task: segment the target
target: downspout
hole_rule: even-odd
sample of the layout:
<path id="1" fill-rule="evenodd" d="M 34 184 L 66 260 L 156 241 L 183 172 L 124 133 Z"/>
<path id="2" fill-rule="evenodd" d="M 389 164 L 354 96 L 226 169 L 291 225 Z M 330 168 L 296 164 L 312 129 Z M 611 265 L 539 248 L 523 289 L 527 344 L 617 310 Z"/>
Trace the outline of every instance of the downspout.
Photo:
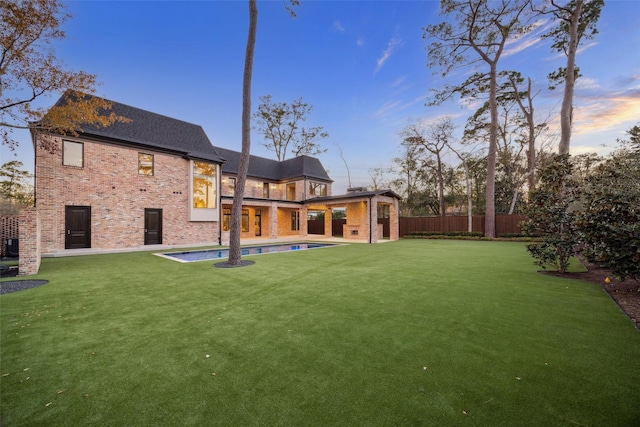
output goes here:
<path id="1" fill-rule="evenodd" d="M 218 202 L 219 219 L 218 223 L 219 225 L 218 238 L 218 245 L 222 247 L 222 238 L 223 226 L 222 219 L 223 215 L 222 196 L 222 167 L 226 161 L 225 161 L 221 163 L 220 162 L 218 170 L 219 170 L 218 177 L 219 175 L 218 184 L 218 190 L 217 194 Z"/>
<path id="2" fill-rule="evenodd" d="M 33 167 L 34 165 L 33 184 L 33 204 L 34 208 L 37 208 L 37 188 L 36 184 L 37 176 L 37 154 L 38 156 L 37 147 L 37 139 L 33 128 L 31 128 L 30 131 L 33 146 L 34 150 L 34 160 Z"/>
<path id="3" fill-rule="evenodd" d="M 371 219 L 372 217 L 372 196 L 369 196 L 369 240 L 369 244 L 372 244 L 373 224 Z"/>
<path id="4" fill-rule="evenodd" d="M 223 211 L 221 194 L 219 192 L 218 201 L 219 219 L 218 223 L 219 223 L 218 229 L 219 227 L 218 236 L 218 245 L 221 246 L 222 244 L 222 231 L 223 227 L 222 220 L 222 213 Z"/>

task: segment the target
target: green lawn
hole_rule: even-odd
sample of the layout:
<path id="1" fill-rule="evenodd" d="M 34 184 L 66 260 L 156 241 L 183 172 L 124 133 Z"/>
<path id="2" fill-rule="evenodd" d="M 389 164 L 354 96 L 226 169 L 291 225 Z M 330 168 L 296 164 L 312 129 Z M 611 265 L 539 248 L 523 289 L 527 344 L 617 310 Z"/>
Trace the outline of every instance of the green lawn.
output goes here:
<path id="1" fill-rule="evenodd" d="M 136 253 L 44 259 L 38 277 L 51 281 L 42 287 L 0 296 L 1 321 L 0 378 L 1 426 L 39 425 L 44 426 L 254 425 L 379 426 L 401 425 L 546 426 L 559 425 L 628 426 L 640 423 L 640 332 L 596 284 L 539 275 L 522 243 L 431 240 L 406 240 L 376 245 L 356 245 L 250 257 L 257 264 L 239 269 L 217 269 L 209 262 L 183 264 L 144 253 Z"/>

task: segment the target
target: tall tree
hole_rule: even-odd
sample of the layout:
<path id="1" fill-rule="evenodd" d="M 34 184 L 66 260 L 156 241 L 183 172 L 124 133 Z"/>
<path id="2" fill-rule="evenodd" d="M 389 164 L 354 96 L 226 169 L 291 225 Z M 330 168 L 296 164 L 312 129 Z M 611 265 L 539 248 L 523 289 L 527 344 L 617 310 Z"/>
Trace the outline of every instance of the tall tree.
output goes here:
<path id="1" fill-rule="evenodd" d="M 532 81 L 530 77 L 527 80 L 527 84 L 525 90 L 521 90 L 520 87 L 524 80 L 520 73 L 514 72 L 506 73 L 507 82 L 511 89 L 514 96 L 513 97 L 519 108 L 521 113 L 525 119 L 527 131 L 526 133 L 527 153 L 527 170 L 528 190 L 533 191 L 536 181 L 536 136 L 542 130 L 547 128 L 546 122 L 540 125 L 536 125 L 534 117 L 534 111 L 533 100 L 535 96 L 532 92 Z"/>
<path id="2" fill-rule="evenodd" d="M 548 129 L 546 120 L 537 122 L 534 112 L 533 101 L 536 95 L 532 93 L 532 83 L 530 78 L 524 87 L 525 80 L 518 71 L 501 71 L 498 76 L 497 103 L 499 108 L 497 160 L 497 181 L 502 180 L 502 185 L 511 180 L 511 188 L 501 187 L 512 195 L 508 196 L 511 200 L 509 212 L 512 213 L 516 202 L 521 192 L 520 188 L 527 182 L 529 190 L 535 188 L 538 146 L 542 145 L 539 141 Z M 465 128 L 464 141 L 475 141 L 488 139 L 488 131 L 490 127 L 489 104 L 487 100 L 468 120 Z M 481 79 L 476 82 L 474 87 L 468 91 L 473 93 L 478 92 L 489 85 L 487 79 Z M 513 160 L 520 162 L 520 154 L 526 153 L 526 167 L 509 163 Z M 517 171 L 519 176 L 507 176 L 507 182 L 500 176 L 500 171 L 509 173 Z M 496 188 L 496 206 L 498 202 L 500 190 Z M 496 182 L 496 186 L 500 187 L 500 182 Z"/>
<path id="3" fill-rule="evenodd" d="M 379 190 L 385 188 L 389 188 L 389 182 L 386 175 L 390 170 L 388 168 L 378 167 L 374 167 L 369 169 L 368 168 L 368 173 L 371 179 L 372 183 L 372 188 L 374 191 Z"/>
<path id="4" fill-rule="evenodd" d="M 420 171 L 419 168 L 419 154 L 416 145 L 408 145 L 403 143 L 402 146 L 403 151 L 399 157 L 394 158 L 393 162 L 397 166 L 393 169 L 399 173 L 399 178 L 392 181 L 392 186 L 402 197 L 400 208 L 402 216 L 408 216 L 415 215 L 413 208 L 413 200 L 418 191 L 417 181 L 419 180 Z"/>
<path id="5" fill-rule="evenodd" d="M 426 124 L 422 122 L 410 121 L 399 134 L 404 137 L 403 144 L 408 145 L 412 145 L 416 147 L 416 152 L 422 155 L 433 156 L 433 162 L 430 162 L 423 158 L 422 163 L 423 168 L 427 168 L 432 170 L 436 177 L 438 185 L 438 203 L 439 207 L 438 211 L 440 216 L 445 216 L 446 210 L 444 192 L 444 170 L 443 157 L 447 148 L 452 142 L 454 126 L 451 119 L 447 117 L 430 124 Z"/>
<path id="6" fill-rule="evenodd" d="M 290 103 L 284 102 L 273 102 L 271 94 L 260 97 L 261 102 L 254 116 L 257 122 L 257 129 L 265 138 L 264 146 L 268 149 L 275 152 L 278 160 L 282 161 L 286 159 L 288 149 L 291 148 L 291 153 L 296 157 L 303 155 L 315 155 L 325 152 L 327 149 L 321 149 L 317 141 L 324 138 L 328 137 L 328 133 L 324 131 L 322 127 L 300 127 L 300 123 L 305 121 L 312 110 L 313 106 L 304 102 L 299 98 Z"/>
<path id="7" fill-rule="evenodd" d="M 242 146 L 238 169 L 238 173 L 234 195 L 231 216 L 228 265 L 233 266 L 242 266 L 240 239 L 242 204 L 250 156 L 251 106 L 251 87 L 255 47 L 256 41 L 258 12 L 256 0 L 249 0 L 249 24 L 243 77 L 242 128 Z M 295 17 L 293 7 L 299 5 L 299 0 L 289 0 L 289 5 L 285 7 L 291 16 Z"/>
<path id="8" fill-rule="evenodd" d="M 451 70 L 463 67 L 473 68 L 482 63 L 488 68 L 484 73 L 476 72 L 464 82 L 458 85 L 447 85 L 441 90 L 437 91 L 432 104 L 439 104 L 470 87 L 480 78 L 489 75 L 489 99 L 491 118 L 489 146 L 487 161 L 487 172 L 485 204 L 485 236 L 495 237 L 495 186 L 498 112 L 496 94 L 497 86 L 498 64 L 508 39 L 522 34 L 530 29 L 526 22 L 525 16 L 530 0 L 501 0 L 496 2 L 485 0 L 441 0 L 441 13 L 453 16 L 453 24 L 448 21 L 425 27 L 423 38 L 428 39 L 436 39 L 428 46 L 428 67 L 438 69 L 444 78 Z"/>
<path id="9" fill-rule="evenodd" d="M 454 147 L 453 144 L 448 144 L 449 148 L 458 158 L 461 161 L 464 172 L 465 189 L 467 201 L 467 226 L 469 234 L 473 231 L 472 224 L 473 210 L 472 187 L 471 165 L 473 161 L 472 156 L 475 149 L 465 152 Z"/>
<path id="10" fill-rule="evenodd" d="M 59 0 L 0 0 L 0 137 L 3 143 L 14 149 L 18 143 L 12 136 L 14 129 L 38 129 L 49 132 L 75 135 L 81 124 L 90 124 L 100 126 L 107 126 L 117 121 L 127 121 L 126 119 L 108 112 L 112 104 L 100 98 L 87 95 L 95 92 L 96 76 L 82 72 L 75 72 L 65 69 L 64 65 L 56 58 L 51 48 L 51 42 L 65 38 L 65 34 L 60 28 L 61 24 L 70 17 Z M 35 102 L 43 97 L 55 93 L 64 93 L 65 101 L 48 110 L 34 106 Z M 51 151 L 54 147 L 48 139 L 41 139 L 40 145 Z"/>
<path id="11" fill-rule="evenodd" d="M 558 150 L 560 154 L 568 154 L 570 149 L 571 130 L 573 115 L 573 102 L 575 82 L 579 74 L 579 69 L 576 65 L 575 60 L 579 45 L 583 39 L 592 39 L 598 32 L 596 26 L 601 10 L 604 5 L 604 0 L 570 0 L 563 5 L 557 0 L 550 0 L 550 8 L 547 13 L 551 13 L 558 22 L 557 26 L 543 36 L 553 39 L 552 49 L 565 54 L 567 59 L 566 66 L 554 72 L 549 75 L 550 80 L 556 83 L 564 81 L 564 91 L 560 116 L 561 136 Z M 556 85 L 552 84 L 552 88 Z"/>
<path id="12" fill-rule="evenodd" d="M 249 26 L 245 57 L 243 80 L 242 109 L 242 146 L 238 169 L 238 173 L 234 195 L 231 215 L 229 251 L 228 263 L 232 266 L 240 266 L 242 263 L 240 242 L 242 205 L 244 192 L 250 157 L 250 148 L 251 142 L 250 138 L 251 122 L 251 87 L 254 55 L 256 40 L 258 12 L 256 0 L 249 0 Z"/>
<path id="13" fill-rule="evenodd" d="M 23 168 L 23 163 L 17 160 L 13 160 L 3 164 L 0 168 L 0 197 L 3 203 L 0 206 L 0 214 L 15 214 L 20 206 L 32 206 L 34 197 L 33 191 L 33 187 L 28 181 L 34 176 Z"/>

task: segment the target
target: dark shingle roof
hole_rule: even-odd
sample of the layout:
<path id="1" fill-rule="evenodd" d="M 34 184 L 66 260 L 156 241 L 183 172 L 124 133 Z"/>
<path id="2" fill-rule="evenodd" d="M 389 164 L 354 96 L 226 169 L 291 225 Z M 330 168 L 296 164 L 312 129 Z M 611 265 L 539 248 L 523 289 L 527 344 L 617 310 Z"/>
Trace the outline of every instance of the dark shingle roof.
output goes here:
<path id="1" fill-rule="evenodd" d="M 310 157 L 305 155 L 282 161 L 283 162 L 252 155 L 250 156 L 248 176 L 276 181 L 305 177 L 332 182 L 321 163 L 317 158 Z M 226 160 L 222 168 L 223 173 L 233 174 L 237 174 L 238 170 L 240 156 L 240 152 L 235 151 L 219 147 L 214 147 L 222 158 Z"/>
<path id="2" fill-rule="evenodd" d="M 201 126 L 172 118 L 109 100 L 112 105 L 112 112 L 132 120 L 126 124 L 118 122 L 106 127 L 101 127 L 90 125 L 83 126 L 80 132 L 85 135 L 101 137 L 117 142 L 173 152 L 188 157 L 220 163 L 221 159 L 209 140 Z M 62 96 L 56 105 L 64 102 L 65 96 Z"/>
<path id="3" fill-rule="evenodd" d="M 237 174 L 240 156 L 240 152 L 213 146 L 201 126 L 172 118 L 113 101 L 106 100 L 112 104 L 111 112 L 131 120 L 127 123 L 117 122 L 106 127 L 90 125 L 83 126 L 80 130 L 83 135 L 105 138 L 113 142 L 168 151 L 190 158 L 212 161 L 218 163 L 224 162 L 222 169 L 223 173 Z M 282 162 L 252 155 L 250 159 L 248 176 L 275 181 L 305 177 L 332 182 L 319 160 L 308 156 L 300 156 Z M 62 105 L 65 101 L 66 95 L 63 95 L 55 105 Z"/>
<path id="4" fill-rule="evenodd" d="M 318 202 L 325 201 L 329 201 L 367 197 L 383 196 L 392 197 L 400 200 L 401 198 L 398 194 L 393 191 L 389 189 L 384 189 L 380 190 L 364 191 L 351 192 L 343 195 L 325 196 L 317 197 L 308 199 L 308 201 L 313 201 Z"/>

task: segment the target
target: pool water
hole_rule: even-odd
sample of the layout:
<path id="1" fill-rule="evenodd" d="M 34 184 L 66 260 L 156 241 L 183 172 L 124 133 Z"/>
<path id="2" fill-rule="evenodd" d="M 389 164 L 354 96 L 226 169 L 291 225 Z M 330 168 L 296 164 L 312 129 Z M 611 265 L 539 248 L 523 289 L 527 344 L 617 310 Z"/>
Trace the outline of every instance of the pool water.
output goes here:
<path id="1" fill-rule="evenodd" d="M 258 246 L 254 246 L 241 248 L 241 256 L 279 252 L 285 252 L 312 249 L 336 246 L 340 244 L 326 243 L 308 243 L 285 244 L 278 244 Z M 179 252 L 163 253 L 153 254 L 184 263 L 220 259 L 228 258 L 229 254 L 229 249 L 209 249 L 205 250 Z"/>

